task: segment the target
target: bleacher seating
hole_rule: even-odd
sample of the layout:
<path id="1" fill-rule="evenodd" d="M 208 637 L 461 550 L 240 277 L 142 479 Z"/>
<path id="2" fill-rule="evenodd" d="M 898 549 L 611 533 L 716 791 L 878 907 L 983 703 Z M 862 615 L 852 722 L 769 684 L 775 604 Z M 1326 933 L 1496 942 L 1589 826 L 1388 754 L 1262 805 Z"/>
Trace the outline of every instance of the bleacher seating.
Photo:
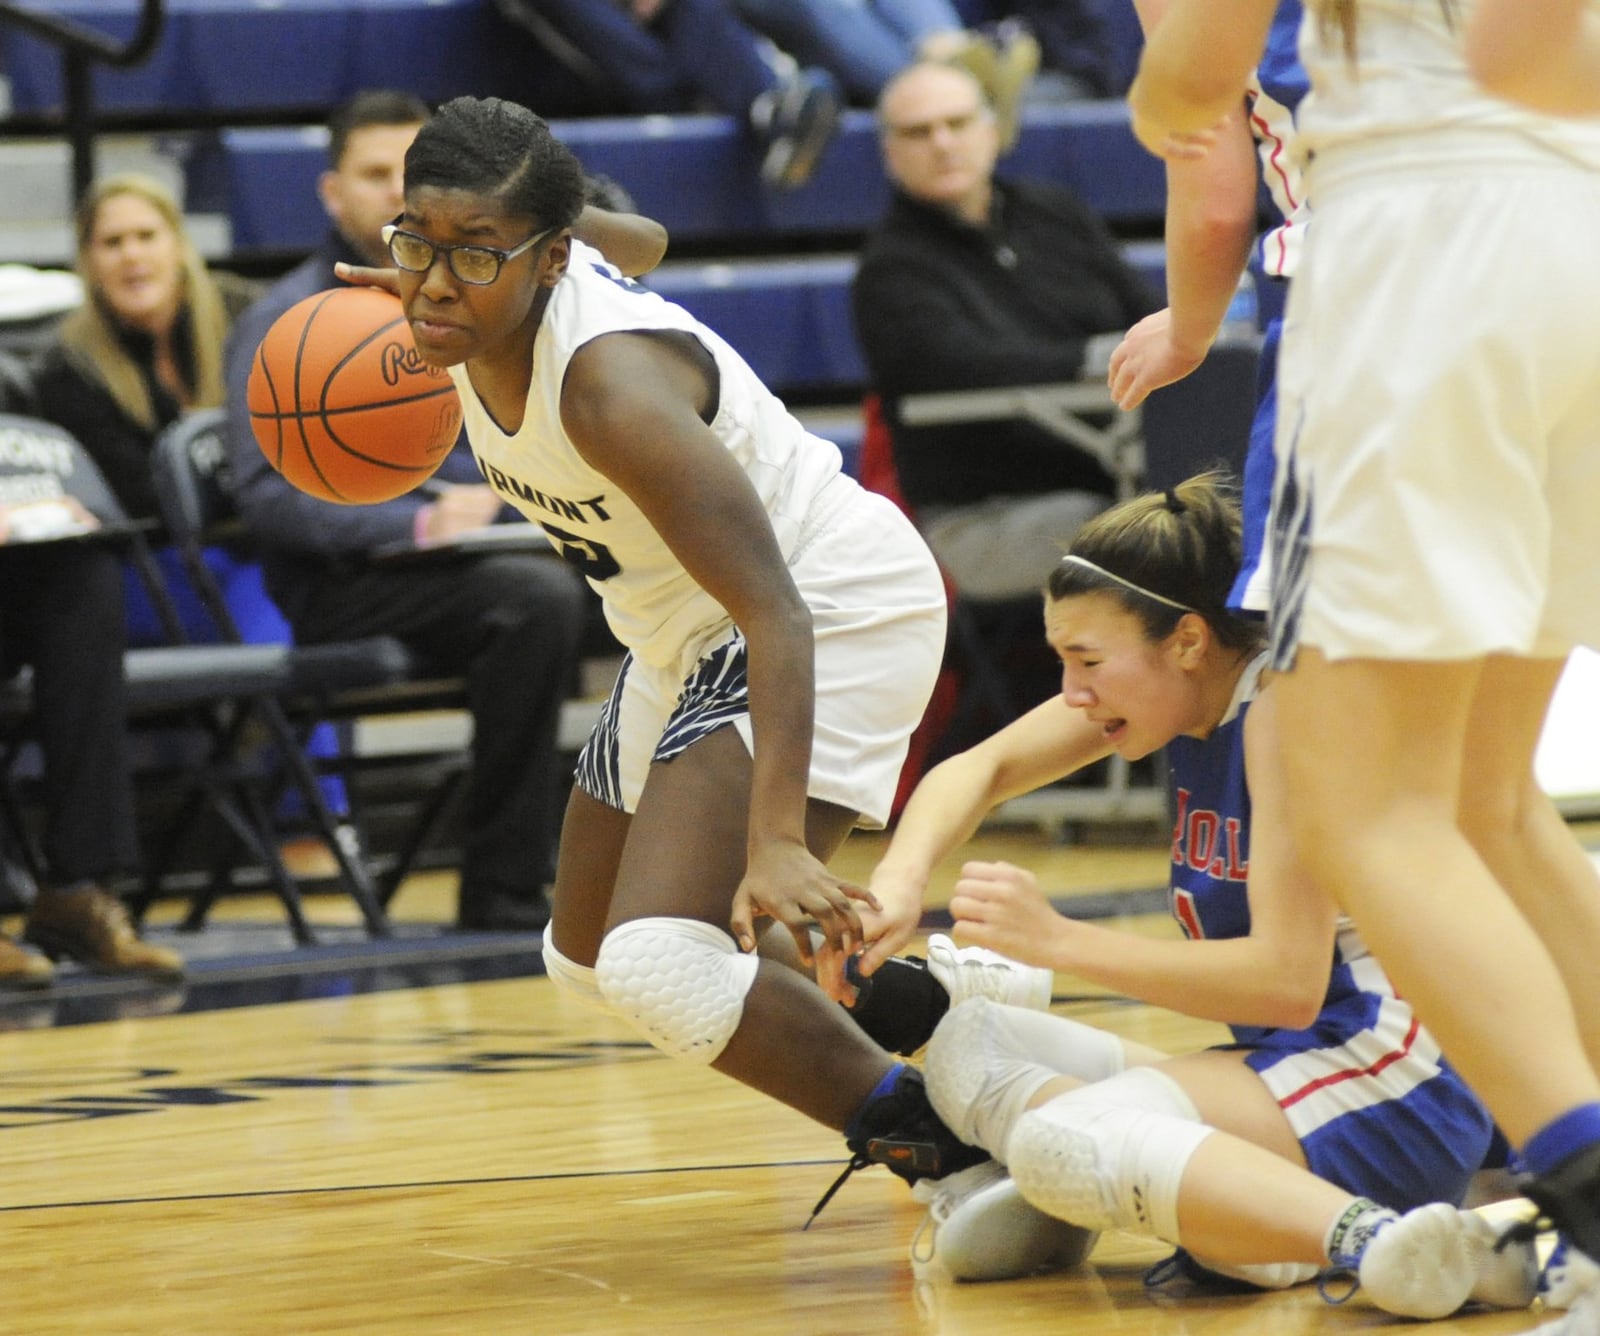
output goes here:
<path id="1" fill-rule="evenodd" d="M 887 207 L 889 194 L 870 112 L 850 110 L 807 186 L 784 194 L 761 187 L 752 143 L 730 117 L 707 114 L 641 117 L 602 117 L 556 120 L 553 127 L 592 173 L 608 176 L 625 186 L 643 212 L 663 222 L 677 242 L 723 243 L 731 246 L 778 245 L 799 237 L 860 234 L 872 226 Z M 318 127 L 233 127 L 198 145 L 188 164 L 191 201 L 229 216 L 239 252 L 305 250 L 322 240 L 321 214 L 306 207 L 326 158 L 326 132 Z M 1161 217 L 1164 198 L 1164 169 L 1133 140 L 1123 103 L 1087 102 L 1028 108 L 1019 144 L 1002 165 L 1009 174 L 1057 180 L 1075 189 L 1115 226 L 1149 226 Z"/>
<path id="2" fill-rule="evenodd" d="M 542 95 L 547 106 L 580 109 L 585 95 L 570 72 L 500 18 L 488 0 L 165 0 L 165 30 L 149 61 L 132 68 L 96 70 L 94 83 L 97 111 L 108 120 L 156 124 L 217 125 L 270 113 L 316 118 L 357 89 L 375 86 L 404 86 L 433 101 L 469 92 L 527 99 Z M 65 102 L 62 62 L 56 48 L 18 31 L 4 31 L 4 71 L 11 84 L 12 114 L 23 118 L 59 115 Z M 139 0 L 50 0 L 50 13 L 125 39 L 136 29 Z"/>

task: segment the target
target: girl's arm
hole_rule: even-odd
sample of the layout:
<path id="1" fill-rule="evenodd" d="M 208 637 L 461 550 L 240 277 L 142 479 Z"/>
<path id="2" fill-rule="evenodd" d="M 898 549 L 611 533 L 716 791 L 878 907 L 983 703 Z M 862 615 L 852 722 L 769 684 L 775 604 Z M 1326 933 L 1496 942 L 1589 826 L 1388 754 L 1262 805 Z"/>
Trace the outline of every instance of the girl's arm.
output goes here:
<path id="1" fill-rule="evenodd" d="M 1492 93 L 1549 114 L 1571 116 L 1600 115 L 1600 14 L 1584 0 L 1480 0 L 1468 24 L 1465 41 L 1468 62 L 1475 77 Z"/>
<path id="2" fill-rule="evenodd" d="M 1167 197 L 1165 217 L 1167 308 L 1137 322 L 1110 358 L 1109 381 L 1114 400 L 1125 412 L 1139 405 L 1152 391 L 1180 379 L 1198 367 L 1211 346 L 1244 271 L 1257 226 L 1258 176 L 1254 143 L 1243 97 L 1216 128 L 1216 137 L 1205 154 L 1197 158 L 1169 158 L 1166 162 Z M 1135 0 L 1143 31 L 1152 34 L 1167 11 L 1170 0 Z"/>
<path id="3" fill-rule="evenodd" d="M 1169 8 L 1150 34 L 1142 52 L 1138 72 L 1127 96 L 1136 134 L 1145 146 L 1162 157 L 1170 139 L 1207 134 L 1240 105 L 1249 75 L 1261 59 L 1277 0 L 1172 0 Z"/>
<path id="4" fill-rule="evenodd" d="M 1195 1017 L 1231 1024 L 1302 1028 L 1315 1017 L 1325 996 L 1333 954 L 1337 912 L 1301 872 L 1289 844 L 1286 819 L 1277 804 L 1281 786 L 1277 770 L 1270 689 L 1257 698 L 1246 721 L 1246 757 L 1254 801 L 1249 878 L 1251 933 L 1246 938 L 1226 940 L 1159 940 L 1073 920 L 1056 913 L 1029 873 L 1005 863 L 968 863 L 951 902 L 959 938 L 1026 962 L 1071 973 L 1122 994 Z"/>
<path id="5" fill-rule="evenodd" d="M 600 336 L 574 353 L 560 398 L 563 424 L 582 456 L 634 500 L 691 578 L 725 609 L 747 642 L 749 707 L 755 746 L 748 823 L 748 867 L 736 906 L 747 902 L 790 927 L 805 958 L 812 954 L 805 922 L 814 918 L 831 945 L 847 950 L 860 939 L 860 922 L 851 900 L 866 893 L 844 885 L 811 855 L 806 843 L 807 793 L 814 719 L 813 618 L 792 580 L 763 505 L 745 474 L 704 421 L 714 407 L 713 364 L 707 351 L 688 336 L 616 333 Z M 753 946 L 748 909 L 736 910 L 735 926 L 744 946 Z"/>
<path id="6" fill-rule="evenodd" d="M 935 866 L 969 839 L 985 816 L 1001 803 L 1070 774 L 1109 754 L 1102 730 L 1057 696 L 1048 700 L 981 743 L 938 764 L 919 783 L 900 817 L 888 848 L 873 873 L 869 887 L 880 907 L 863 915 L 868 947 L 860 959 L 861 972 L 868 975 L 909 940 L 920 921 L 923 899 Z"/>
<path id="7" fill-rule="evenodd" d="M 638 214 L 613 212 L 587 203 L 572 229 L 572 234 L 580 240 L 596 248 L 627 277 L 637 277 L 654 269 L 665 255 L 668 244 L 668 234 L 664 226 L 652 219 Z"/>

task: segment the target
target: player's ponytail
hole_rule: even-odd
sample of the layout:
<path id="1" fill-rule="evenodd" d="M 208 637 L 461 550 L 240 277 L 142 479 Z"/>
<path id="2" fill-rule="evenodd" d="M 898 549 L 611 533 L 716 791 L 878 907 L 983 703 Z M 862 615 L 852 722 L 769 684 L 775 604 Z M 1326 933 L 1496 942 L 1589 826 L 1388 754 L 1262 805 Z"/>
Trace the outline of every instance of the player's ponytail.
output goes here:
<path id="1" fill-rule="evenodd" d="M 1242 541 L 1237 489 L 1229 472 L 1219 469 L 1190 478 L 1168 489 L 1138 495 L 1090 520 L 1074 536 L 1067 555 L 1051 574 L 1046 591 L 1053 600 L 1094 592 L 1111 594 L 1142 621 L 1151 639 L 1165 639 L 1186 612 L 1204 617 L 1223 644 L 1244 650 L 1262 642 L 1264 629 L 1259 621 L 1239 615 L 1227 607 L 1227 599 L 1240 565 Z"/>

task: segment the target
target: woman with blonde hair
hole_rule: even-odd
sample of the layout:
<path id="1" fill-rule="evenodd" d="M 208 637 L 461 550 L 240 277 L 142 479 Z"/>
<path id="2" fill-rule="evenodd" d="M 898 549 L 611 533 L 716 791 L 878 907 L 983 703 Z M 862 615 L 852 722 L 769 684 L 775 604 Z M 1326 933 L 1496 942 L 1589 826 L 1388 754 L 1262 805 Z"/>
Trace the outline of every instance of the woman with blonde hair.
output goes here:
<path id="1" fill-rule="evenodd" d="M 149 452 L 157 434 L 186 410 L 223 404 L 223 345 L 233 319 L 255 295 L 253 286 L 232 275 L 210 271 L 185 229 L 180 206 L 166 186 L 153 177 L 127 172 L 94 183 L 75 215 L 77 268 L 85 287 L 85 302 L 63 321 L 56 342 L 44 352 L 37 379 L 40 414 L 71 431 L 96 459 L 126 511 L 137 518 L 156 514 L 149 465 Z"/>

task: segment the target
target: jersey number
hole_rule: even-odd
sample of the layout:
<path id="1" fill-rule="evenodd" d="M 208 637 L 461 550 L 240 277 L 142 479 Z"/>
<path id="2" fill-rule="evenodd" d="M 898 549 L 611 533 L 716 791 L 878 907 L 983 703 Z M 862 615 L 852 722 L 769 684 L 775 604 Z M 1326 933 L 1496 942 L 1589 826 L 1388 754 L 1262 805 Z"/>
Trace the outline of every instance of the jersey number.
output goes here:
<path id="1" fill-rule="evenodd" d="M 601 543 L 563 530 L 542 521 L 541 526 L 549 537 L 556 542 L 560 556 L 587 578 L 598 581 L 608 580 L 621 572 L 621 568 L 608 547 Z"/>

